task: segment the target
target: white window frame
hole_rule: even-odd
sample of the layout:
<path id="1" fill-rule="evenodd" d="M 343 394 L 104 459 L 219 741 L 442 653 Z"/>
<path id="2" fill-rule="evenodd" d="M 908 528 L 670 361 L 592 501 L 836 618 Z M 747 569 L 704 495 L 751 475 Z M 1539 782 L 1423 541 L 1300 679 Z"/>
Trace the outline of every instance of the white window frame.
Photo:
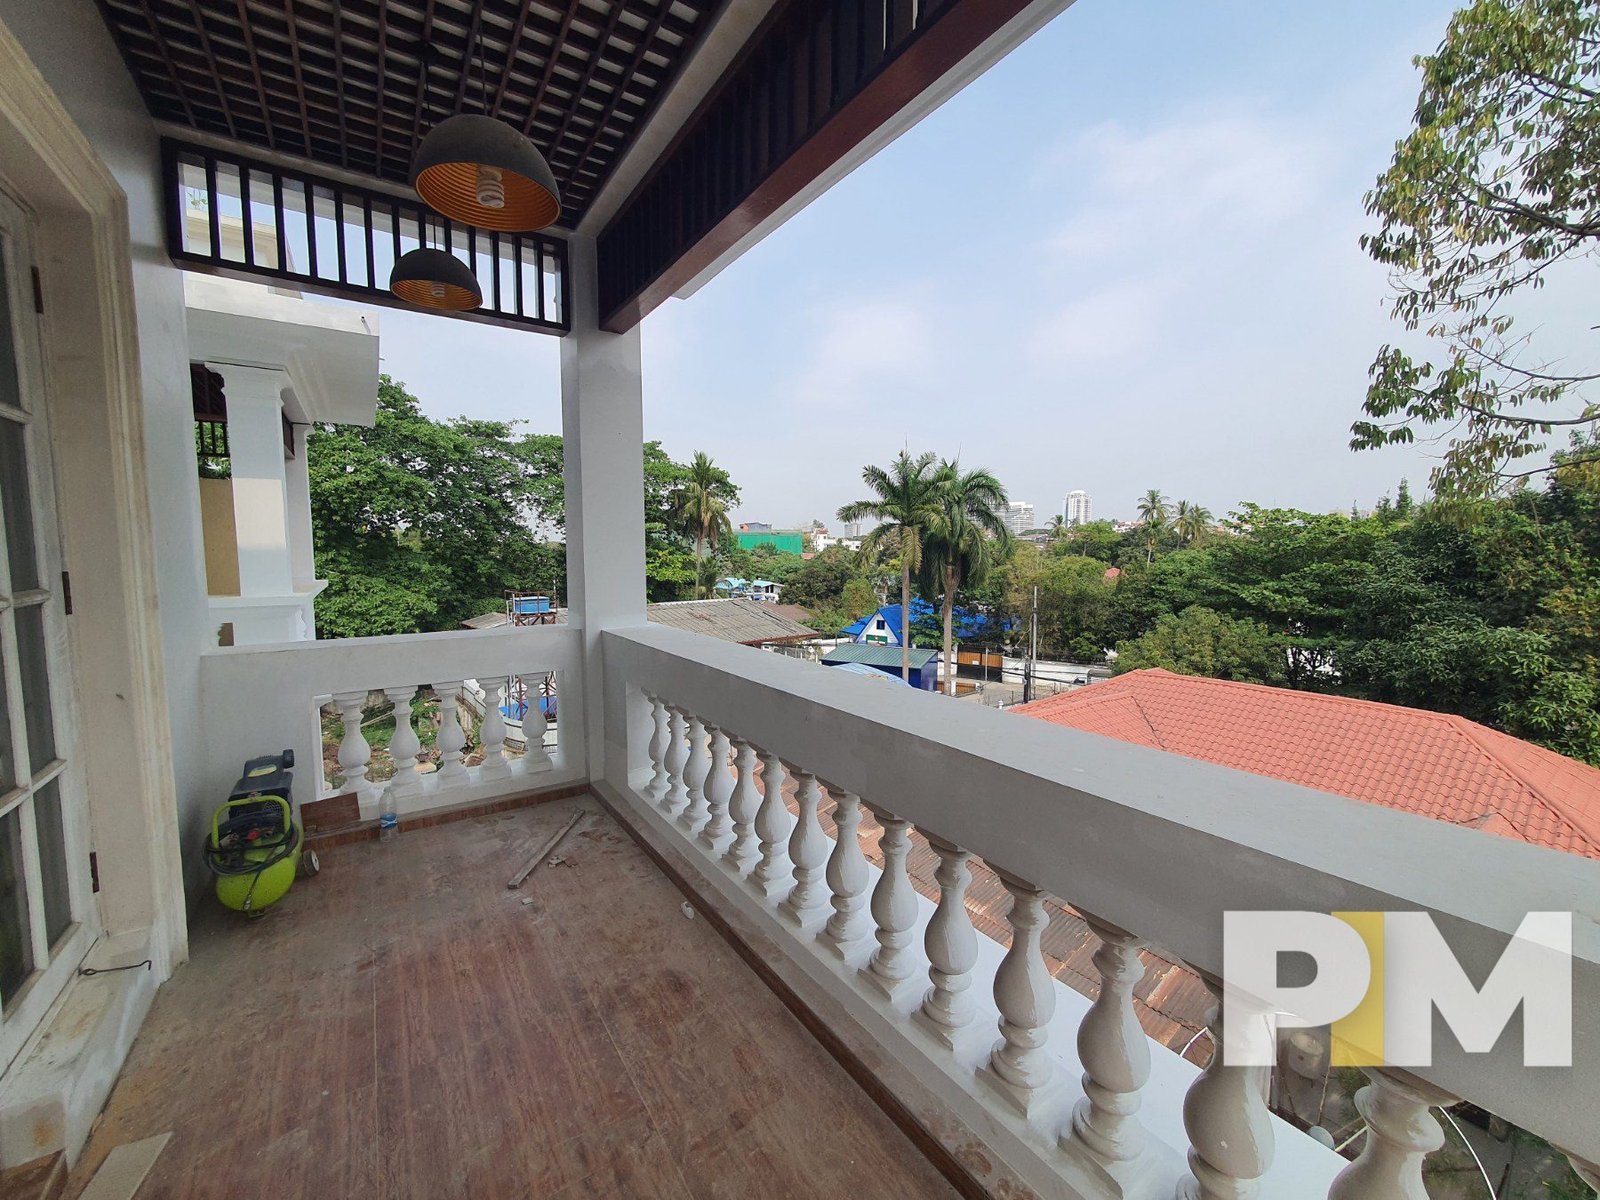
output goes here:
<path id="1" fill-rule="evenodd" d="M 89 874 L 89 816 L 80 763 L 75 695 L 77 675 L 65 611 L 62 549 L 49 422 L 49 395 L 43 366 L 41 332 L 34 302 L 32 271 L 36 262 L 29 216 L 20 204 L 0 190 L 0 235 L 5 241 L 4 287 L 8 290 L 13 329 L 0 333 L 13 339 L 20 392 L 29 406 L 23 411 L 0 404 L 7 418 L 23 424 L 40 588 L 12 595 L 2 527 L 0 531 L 0 646 L 6 666 L 0 685 L 5 687 L 16 778 L 14 787 L 0 795 L 0 817 L 17 810 L 19 817 L 34 969 L 13 995 L 0 997 L 0 1070 L 10 1065 L 42 1022 L 94 943 L 100 927 Z M 15 626 L 9 615 L 19 604 L 38 605 L 42 611 L 56 757 L 42 769 L 29 761 Z M 52 946 L 48 940 L 34 801 L 37 791 L 54 780 L 58 786 L 71 919 Z"/>

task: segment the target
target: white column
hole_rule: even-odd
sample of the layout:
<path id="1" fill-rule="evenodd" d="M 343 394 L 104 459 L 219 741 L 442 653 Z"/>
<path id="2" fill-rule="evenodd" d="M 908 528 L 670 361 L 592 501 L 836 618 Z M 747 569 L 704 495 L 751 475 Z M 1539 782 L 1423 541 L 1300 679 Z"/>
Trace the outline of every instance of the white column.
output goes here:
<path id="1" fill-rule="evenodd" d="M 390 742 L 390 752 L 394 767 L 394 774 L 389 787 L 389 794 L 396 800 L 416 795 L 422 791 L 422 782 L 416 768 L 421 746 L 413 725 L 412 702 L 417 690 L 415 685 L 385 689 L 385 694 L 392 704 L 395 729 Z M 388 808 L 395 809 L 392 803 Z"/>
<path id="2" fill-rule="evenodd" d="M 1010 945 L 994 976 L 993 995 L 1000 1014 L 999 1029 L 1001 1036 L 992 1049 L 985 1078 L 1024 1115 L 1030 1115 L 1054 1080 L 1054 1065 L 1047 1048 L 1048 1026 L 1056 1006 L 1054 980 L 1044 966 L 1041 947 L 1042 932 L 1048 921 L 1042 892 L 1032 884 L 996 870 L 1012 899 L 1007 919 L 1011 929 Z"/>
<path id="3" fill-rule="evenodd" d="M 507 677 L 496 677 L 477 681 L 484 694 L 484 713 L 480 728 L 483 756 L 479 778 L 485 780 L 502 779 L 510 776 L 511 770 L 504 751 L 506 727 L 501 708 L 508 685 Z"/>
<path id="4" fill-rule="evenodd" d="M 757 842 L 754 832 L 754 823 L 759 811 L 760 797 L 754 781 L 756 758 L 755 747 L 741 739 L 734 739 L 735 764 L 737 776 L 733 792 L 729 802 L 730 819 L 733 827 L 733 837 L 722 857 L 723 864 L 741 876 L 747 874 L 757 859 Z"/>
<path id="5" fill-rule="evenodd" d="M 460 681 L 446 681 L 431 684 L 439 703 L 439 729 L 437 735 L 437 745 L 440 752 L 440 764 L 437 772 L 440 786 L 447 787 L 466 782 L 468 775 L 463 759 L 463 750 L 466 743 L 466 735 L 459 720 L 459 707 Z"/>
<path id="6" fill-rule="evenodd" d="M 748 879 L 752 887 L 768 899 L 776 897 L 789 884 L 791 877 L 786 845 L 792 822 L 783 798 L 784 767 L 776 754 L 763 750 L 759 752 L 762 765 L 762 797 L 755 823 L 755 831 L 759 839 L 760 858 Z"/>
<path id="7" fill-rule="evenodd" d="M 639 328 L 615 335 L 600 330 L 595 250 L 592 237 L 568 236 L 571 332 L 560 340 L 569 618 L 584 638 L 584 711 L 564 710 L 563 720 L 583 721 L 590 778 L 607 778 L 620 788 L 627 785 L 628 728 L 633 715 L 620 682 L 614 695 L 606 694 L 599 650 L 600 631 L 645 624 L 642 379 Z"/>
<path id="8" fill-rule="evenodd" d="M 729 768 L 730 741 L 726 731 L 718 727 L 707 726 L 711 735 L 709 773 L 704 787 L 709 811 L 708 819 L 699 836 L 699 842 L 714 856 L 721 852 L 732 831 L 732 825 L 729 816 L 729 806 L 734 789 L 734 778 Z"/>
<path id="9" fill-rule="evenodd" d="M 1357 1093 L 1355 1103 L 1369 1130 L 1358 1158 L 1342 1170 L 1329 1189 L 1328 1200 L 1429 1200 L 1421 1169 L 1426 1156 L 1444 1145 L 1443 1131 L 1430 1108 L 1455 1102 L 1456 1097 L 1402 1072 L 1374 1069 L 1365 1071 L 1371 1082 Z"/>
<path id="10" fill-rule="evenodd" d="M 911 947 L 917 911 L 916 893 L 910 882 L 906 865 L 910 847 L 908 822 L 867 802 L 866 807 L 875 815 L 881 828 L 879 847 L 884 859 L 883 871 L 872 894 L 870 910 L 875 923 L 875 936 L 879 945 L 860 974 L 861 979 L 887 998 L 893 999 L 901 987 L 916 974 L 918 965 Z"/>
<path id="11" fill-rule="evenodd" d="M 310 506 L 309 477 L 306 447 L 310 424 L 297 423 L 292 426 L 293 454 L 285 462 L 286 504 L 286 524 L 292 587 L 297 591 L 309 591 L 316 582 L 312 518 Z"/>
<path id="12" fill-rule="evenodd" d="M 847 950 L 871 931 L 871 923 L 865 914 L 866 902 L 865 891 L 870 878 L 867 862 L 860 846 L 861 800 L 856 794 L 829 785 L 828 789 L 835 799 L 834 817 L 836 840 L 825 871 L 834 911 L 823 931 L 822 940 L 843 958 Z"/>
<path id="13" fill-rule="evenodd" d="M 283 391 L 290 385 L 287 373 L 281 370 L 209 362 L 207 366 L 224 378 L 233 502 L 241 597 L 288 596 L 293 592 L 287 500 L 287 475 L 282 427 Z"/>
<path id="14" fill-rule="evenodd" d="M 789 841 L 789 855 L 793 867 L 794 885 L 780 907 L 784 915 L 795 923 L 805 927 L 820 918 L 827 898 L 824 889 L 824 872 L 829 850 L 829 842 L 821 827 L 818 812 L 822 792 L 815 775 L 795 769 L 798 816 Z"/>
<path id="15" fill-rule="evenodd" d="M 688 803 L 678 818 L 678 825 L 686 833 L 695 834 L 710 814 L 704 790 L 709 775 L 710 763 L 708 752 L 708 729 L 697 714 L 690 714 L 689 721 L 688 756 L 684 771 L 684 780 Z"/>
<path id="16" fill-rule="evenodd" d="M 1180 1181 L 1177 1193 L 1180 1200 L 1251 1200 L 1260 1194 L 1260 1181 L 1273 1159 L 1273 1132 L 1264 1097 L 1268 1068 L 1223 1065 L 1224 1020 L 1266 1020 L 1222 1003 L 1223 984 L 1208 977 L 1204 980 L 1215 1001 L 1207 1020 L 1214 1052 L 1210 1063 L 1190 1087 L 1183 1103 L 1184 1124 L 1191 1144 L 1187 1155 L 1190 1174 Z"/>
<path id="17" fill-rule="evenodd" d="M 977 940 L 964 900 L 972 878 L 968 866 L 972 854 L 953 844 L 926 834 L 940 862 L 934 877 L 941 887 L 937 907 L 925 932 L 924 944 L 929 963 L 930 986 L 917 1013 L 920 1023 L 947 1045 L 953 1045 L 957 1034 L 973 1020 L 975 1005 L 969 989 L 978 951 Z"/>
<path id="18" fill-rule="evenodd" d="M 1144 1132 L 1136 1116 L 1141 1101 L 1140 1091 L 1150 1075 L 1149 1043 L 1135 1013 L 1133 991 L 1146 972 L 1139 954 L 1145 943 L 1117 927 L 1084 913 L 1084 920 L 1101 942 L 1092 959 L 1101 979 L 1099 993 L 1079 1027 L 1077 1041 L 1085 1096 L 1075 1107 L 1071 1128 L 1062 1140 L 1065 1148 L 1081 1147 L 1105 1166 L 1135 1160 L 1145 1147 Z"/>
<path id="19" fill-rule="evenodd" d="M 520 675 L 523 684 L 525 705 L 522 720 L 524 743 L 523 767 L 526 772 L 535 772 L 549 769 L 552 765 L 551 758 L 544 746 L 548 723 L 543 704 L 543 688 L 549 674 L 545 672 L 534 672 Z"/>

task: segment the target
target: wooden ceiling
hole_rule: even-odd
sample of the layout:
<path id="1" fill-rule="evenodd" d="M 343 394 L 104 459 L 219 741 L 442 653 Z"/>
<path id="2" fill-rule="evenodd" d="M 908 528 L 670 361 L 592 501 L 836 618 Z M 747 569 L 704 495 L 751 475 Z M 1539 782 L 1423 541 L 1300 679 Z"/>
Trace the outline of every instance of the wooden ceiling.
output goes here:
<path id="1" fill-rule="evenodd" d="M 488 112 L 524 131 L 547 156 L 562 191 L 562 227 L 575 227 L 706 25 L 718 0 L 212 0 L 99 0 L 103 14 L 153 117 L 249 145 L 400 183 L 408 182 L 413 150 L 432 125 L 457 112 Z"/>

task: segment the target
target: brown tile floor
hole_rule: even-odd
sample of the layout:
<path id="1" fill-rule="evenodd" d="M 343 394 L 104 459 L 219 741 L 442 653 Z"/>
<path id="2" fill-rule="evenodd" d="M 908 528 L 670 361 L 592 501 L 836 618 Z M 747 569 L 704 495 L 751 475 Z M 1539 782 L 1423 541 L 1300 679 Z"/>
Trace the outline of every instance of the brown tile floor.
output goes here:
<path id="1" fill-rule="evenodd" d="M 949 1187 L 704 920 L 683 917 L 680 894 L 589 797 L 582 797 L 325 851 L 321 876 L 303 881 L 259 923 L 244 923 L 208 905 L 192 934 L 192 958 L 162 990 L 67 1192 L 75 1196 L 112 1146 L 169 1130 L 174 1135 L 138 1197 L 382 1197 L 849 1198 L 954 1196 Z M 505 881 L 579 806 L 593 811 L 561 850 L 569 865 L 543 868 L 517 893 Z"/>

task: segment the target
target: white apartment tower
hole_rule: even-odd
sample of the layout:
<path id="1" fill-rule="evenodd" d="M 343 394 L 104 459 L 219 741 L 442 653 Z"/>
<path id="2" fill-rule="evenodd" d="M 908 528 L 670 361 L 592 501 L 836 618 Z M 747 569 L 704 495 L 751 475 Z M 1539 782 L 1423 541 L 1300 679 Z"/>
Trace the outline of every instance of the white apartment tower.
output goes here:
<path id="1" fill-rule="evenodd" d="M 1035 528 L 1035 508 L 1032 503 L 1020 501 L 1010 501 L 1007 506 L 1007 511 L 1004 516 L 1004 523 L 1008 531 L 1014 536 L 1018 536 L 1027 530 Z"/>
<path id="2" fill-rule="evenodd" d="M 1065 498 L 1064 518 L 1067 525 L 1074 526 L 1085 524 L 1092 520 L 1092 500 L 1088 493 L 1082 490 L 1075 490 L 1068 493 Z"/>

